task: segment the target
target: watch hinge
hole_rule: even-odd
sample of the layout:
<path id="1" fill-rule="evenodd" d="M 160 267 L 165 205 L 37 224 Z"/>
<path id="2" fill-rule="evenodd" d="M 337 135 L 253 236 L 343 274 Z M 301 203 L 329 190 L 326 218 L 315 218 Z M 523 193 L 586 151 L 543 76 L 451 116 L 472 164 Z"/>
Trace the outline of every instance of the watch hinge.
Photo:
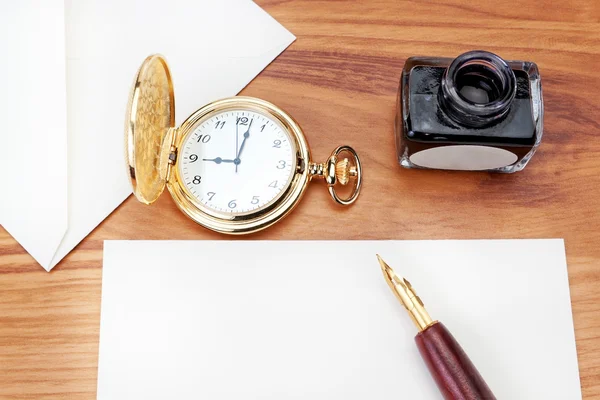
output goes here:
<path id="1" fill-rule="evenodd" d="M 170 128 L 170 132 L 169 132 L 171 140 L 169 151 L 166 177 L 165 181 L 168 182 L 170 178 L 172 168 L 175 164 L 177 160 L 177 156 L 178 154 L 176 146 L 175 147 L 176 138 L 178 131 L 176 128 Z"/>
<path id="2" fill-rule="evenodd" d="M 172 145 L 170 149 L 169 157 L 168 158 L 168 162 L 170 165 L 174 165 L 177 159 L 177 151 L 176 147 Z"/>
<path id="3" fill-rule="evenodd" d="M 171 145 L 169 152 L 168 160 L 166 177 L 165 182 L 169 182 L 171 174 L 171 171 L 177 159 L 177 150 L 175 146 Z"/>

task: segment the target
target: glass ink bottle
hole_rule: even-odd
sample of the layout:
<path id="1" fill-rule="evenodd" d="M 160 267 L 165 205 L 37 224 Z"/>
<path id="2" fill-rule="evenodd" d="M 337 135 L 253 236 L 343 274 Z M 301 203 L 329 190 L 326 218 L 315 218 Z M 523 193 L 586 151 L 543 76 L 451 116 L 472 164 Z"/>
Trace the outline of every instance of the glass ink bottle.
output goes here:
<path id="1" fill-rule="evenodd" d="M 540 75 L 536 63 L 524 61 L 506 61 L 492 53 L 484 51 L 472 51 L 463 54 L 454 59 L 434 57 L 411 57 L 406 61 L 400 82 L 396 120 L 396 141 L 399 163 L 406 168 L 417 168 L 490 171 L 510 173 L 522 170 L 527 164 L 540 144 L 543 131 L 543 101 Z"/>

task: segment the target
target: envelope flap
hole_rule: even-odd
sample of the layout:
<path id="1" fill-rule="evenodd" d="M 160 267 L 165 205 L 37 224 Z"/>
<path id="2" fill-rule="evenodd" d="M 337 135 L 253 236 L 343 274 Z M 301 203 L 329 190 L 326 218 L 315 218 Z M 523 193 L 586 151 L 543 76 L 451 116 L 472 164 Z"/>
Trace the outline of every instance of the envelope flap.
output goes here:
<path id="1" fill-rule="evenodd" d="M 171 141 L 169 140 L 174 126 L 175 115 L 173 86 L 169 69 L 165 59 L 159 55 L 152 55 L 145 59 L 137 74 L 130 95 L 126 118 L 125 137 L 126 156 L 128 171 L 134 194 L 138 200 L 146 204 L 150 204 L 158 198 L 164 189 L 165 185 Z"/>

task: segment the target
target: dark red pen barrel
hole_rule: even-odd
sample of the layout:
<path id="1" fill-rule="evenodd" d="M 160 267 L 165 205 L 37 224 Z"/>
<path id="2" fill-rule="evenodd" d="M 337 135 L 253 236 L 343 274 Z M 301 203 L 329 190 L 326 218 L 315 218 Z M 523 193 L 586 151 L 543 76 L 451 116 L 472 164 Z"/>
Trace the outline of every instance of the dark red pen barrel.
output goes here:
<path id="1" fill-rule="evenodd" d="M 442 323 L 437 322 L 418 334 L 415 339 L 422 357 L 442 394 L 446 400 L 495 400 L 496 398 L 484 380 L 459 344 Z"/>

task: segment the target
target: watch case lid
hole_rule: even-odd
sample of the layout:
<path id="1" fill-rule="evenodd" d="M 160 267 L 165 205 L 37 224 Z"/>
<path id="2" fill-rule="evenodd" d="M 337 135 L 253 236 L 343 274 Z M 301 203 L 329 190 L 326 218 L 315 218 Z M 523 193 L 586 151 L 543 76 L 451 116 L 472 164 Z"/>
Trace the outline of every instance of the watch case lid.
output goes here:
<path id="1" fill-rule="evenodd" d="M 130 178 L 134 195 L 141 203 L 150 204 L 157 200 L 164 189 L 166 183 L 172 139 L 175 121 L 175 110 L 173 85 L 169 68 L 164 57 L 160 55 L 151 55 L 145 59 L 137 73 L 130 92 L 125 124 L 125 145 L 128 174 Z"/>

